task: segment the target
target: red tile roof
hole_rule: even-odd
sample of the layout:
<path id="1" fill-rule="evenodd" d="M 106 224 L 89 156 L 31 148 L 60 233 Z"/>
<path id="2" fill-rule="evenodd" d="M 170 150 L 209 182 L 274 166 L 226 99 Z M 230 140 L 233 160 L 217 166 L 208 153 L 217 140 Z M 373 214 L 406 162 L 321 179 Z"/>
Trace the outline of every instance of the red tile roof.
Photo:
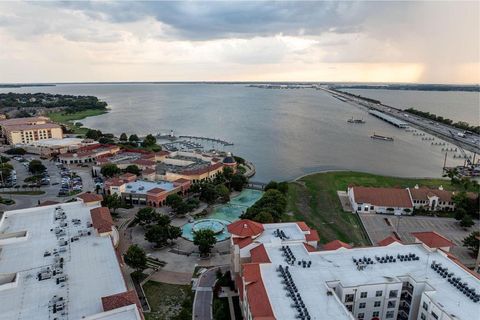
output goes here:
<path id="1" fill-rule="evenodd" d="M 100 298 L 102 301 L 103 310 L 106 311 L 116 309 L 134 304 L 141 310 L 141 305 L 137 296 L 134 290 L 124 292 Z"/>
<path id="2" fill-rule="evenodd" d="M 137 177 L 136 175 L 128 172 L 126 173 L 125 173 L 119 176 L 120 179 L 126 179 L 130 178 Z"/>
<path id="3" fill-rule="evenodd" d="M 339 240 L 335 240 L 323 245 L 322 249 L 325 250 L 336 250 L 340 248 L 352 249 L 352 246 Z"/>
<path id="4" fill-rule="evenodd" d="M 233 238 L 233 243 L 239 246 L 240 249 L 245 247 L 250 244 L 254 242 L 253 241 L 251 237 L 240 238 L 236 237 L 237 238 Z"/>
<path id="5" fill-rule="evenodd" d="M 235 281 L 237 289 L 239 293 L 239 297 L 242 302 L 243 300 L 243 295 L 244 297 L 243 290 L 243 281 L 241 277 L 237 274 L 235 278 Z"/>
<path id="6" fill-rule="evenodd" d="M 117 178 L 111 178 L 105 181 L 106 186 L 107 185 L 112 186 L 117 186 L 117 187 L 122 185 L 126 183 L 121 179 Z"/>
<path id="7" fill-rule="evenodd" d="M 434 231 L 431 231 L 427 232 L 415 232 L 410 234 L 429 247 L 432 248 L 451 247 L 456 245 L 451 241 L 443 236 L 439 234 Z"/>
<path id="8" fill-rule="evenodd" d="M 156 173 L 156 170 L 155 169 L 147 168 L 143 170 L 142 169 L 142 174 L 147 175 Z"/>
<path id="9" fill-rule="evenodd" d="M 374 205 L 378 206 L 391 207 L 398 207 L 411 208 L 413 207 L 408 190 L 399 188 L 384 188 L 362 187 L 353 187 L 354 199 L 356 203 L 365 203 Z"/>
<path id="10" fill-rule="evenodd" d="M 45 201 L 44 201 L 38 204 L 37 207 L 40 207 L 52 205 L 59 204 L 60 202 L 48 200 L 47 200 Z"/>
<path id="11" fill-rule="evenodd" d="M 315 229 L 311 229 L 309 234 L 305 234 L 306 241 L 319 241 L 320 239 L 320 238 L 317 231 Z"/>
<path id="12" fill-rule="evenodd" d="M 157 187 L 152 189 L 151 189 L 147 191 L 147 194 L 157 194 L 167 191 L 165 190 Z"/>
<path id="13" fill-rule="evenodd" d="M 189 170 L 185 170 L 181 172 L 180 173 L 180 174 L 187 175 L 197 175 L 209 172 L 214 171 L 218 169 L 223 167 L 223 164 L 221 163 L 217 163 L 215 164 L 209 165 L 199 169 Z"/>
<path id="14" fill-rule="evenodd" d="M 264 231 L 263 225 L 259 223 L 247 219 L 243 219 L 232 223 L 227 226 L 227 229 L 231 234 L 242 237 L 250 237 L 258 235 Z"/>
<path id="15" fill-rule="evenodd" d="M 317 251 L 316 248 L 306 243 L 303 243 L 305 247 L 308 252 L 313 252 Z"/>
<path id="16" fill-rule="evenodd" d="M 302 231 L 309 231 L 310 229 L 306 223 L 302 221 L 298 221 L 300 222 L 296 222 L 299 227 Z"/>
<path id="17" fill-rule="evenodd" d="M 392 243 L 396 242 L 401 243 L 401 241 L 396 237 L 392 235 L 378 242 L 378 245 L 381 246 L 387 246 L 391 244 Z"/>
<path id="18" fill-rule="evenodd" d="M 95 208 L 91 210 L 90 210 L 92 221 L 93 227 L 100 233 L 110 232 L 112 230 L 112 226 L 114 225 L 109 209 L 105 207 L 98 207 L 100 208 Z"/>
<path id="19" fill-rule="evenodd" d="M 133 164 L 136 164 L 144 166 L 152 166 L 156 164 L 156 162 L 151 160 L 142 159 L 138 159 L 134 161 L 133 160 Z"/>
<path id="20" fill-rule="evenodd" d="M 259 245 L 251 250 L 250 249 L 251 258 L 251 262 L 260 263 L 271 263 L 271 262 L 265 248 L 263 244 L 261 244 Z"/>
<path id="21" fill-rule="evenodd" d="M 410 191 L 413 200 L 428 200 L 428 197 L 437 196 L 439 199 L 439 201 L 445 201 L 449 202 L 453 200 L 452 199 L 453 192 L 448 191 L 444 190 L 425 188 L 427 187 L 417 188 L 411 188 Z"/>
<path id="22" fill-rule="evenodd" d="M 191 180 L 183 178 L 179 178 L 179 179 L 172 181 L 175 183 L 179 183 L 183 184 L 184 183 L 191 182 Z"/>
<path id="23" fill-rule="evenodd" d="M 260 320 L 261 319 L 266 320 L 275 319 L 265 287 L 261 277 L 260 268 L 259 264 L 255 263 L 248 263 L 243 265 L 243 276 L 246 283 L 250 283 L 246 287 L 247 298 L 250 310 L 252 314 L 252 318 Z"/>
<path id="24" fill-rule="evenodd" d="M 92 193 L 84 193 L 77 196 L 77 198 L 80 198 L 84 203 L 88 203 L 102 201 L 103 199 L 104 198 L 100 195 Z"/>

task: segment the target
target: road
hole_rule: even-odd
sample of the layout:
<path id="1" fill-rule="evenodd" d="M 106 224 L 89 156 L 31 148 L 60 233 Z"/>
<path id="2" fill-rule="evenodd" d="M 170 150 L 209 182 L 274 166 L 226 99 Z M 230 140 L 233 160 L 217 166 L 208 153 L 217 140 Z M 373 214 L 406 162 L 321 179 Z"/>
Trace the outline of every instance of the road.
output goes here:
<path id="1" fill-rule="evenodd" d="M 383 104 L 372 103 L 360 98 L 353 97 L 337 90 L 328 89 L 323 87 L 319 88 L 333 95 L 341 96 L 345 100 L 355 103 L 361 107 L 372 108 L 408 123 L 420 129 L 440 137 L 474 153 L 480 153 L 480 135 L 476 134 L 470 134 L 462 137 L 457 134 L 463 133 L 463 130 L 438 122 L 415 115 L 409 114 L 400 109 Z"/>
<path id="2" fill-rule="evenodd" d="M 216 271 L 221 268 L 223 272 L 227 271 L 229 267 L 222 266 L 224 267 L 215 267 L 211 268 L 206 271 L 200 276 L 199 281 L 197 288 L 195 292 L 195 296 L 192 315 L 192 319 L 197 320 L 212 320 L 212 311 L 213 291 L 213 287 L 217 280 L 216 275 Z"/>

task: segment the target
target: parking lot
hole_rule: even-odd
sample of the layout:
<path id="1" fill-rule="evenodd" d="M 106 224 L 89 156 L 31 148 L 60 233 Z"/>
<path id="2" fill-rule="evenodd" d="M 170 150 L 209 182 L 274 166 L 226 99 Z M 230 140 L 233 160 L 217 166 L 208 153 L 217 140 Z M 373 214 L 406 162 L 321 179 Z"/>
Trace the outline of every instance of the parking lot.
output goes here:
<path id="1" fill-rule="evenodd" d="M 407 243 L 412 243 L 414 239 L 411 233 L 425 231 L 435 231 L 449 239 L 455 243 L 457 247 L 453 247 L 451 252 L 455 255 L 467 266 L 474 266 L 475 260 L 470 255 L 468 250 L 462 246 L 462 240 L 474 230 L 478 230 L 479 226 L 479 222 L 475 220 L 475 225 L 465 231 L 454 218 L 444 218 L 420 216 L 395 216 L 375 214 L 359 214 L 361 220 L 371 240 L 375 244 L 389 236 L 393 235 L 393 232 L 396 231 L 402 240 Z"/>

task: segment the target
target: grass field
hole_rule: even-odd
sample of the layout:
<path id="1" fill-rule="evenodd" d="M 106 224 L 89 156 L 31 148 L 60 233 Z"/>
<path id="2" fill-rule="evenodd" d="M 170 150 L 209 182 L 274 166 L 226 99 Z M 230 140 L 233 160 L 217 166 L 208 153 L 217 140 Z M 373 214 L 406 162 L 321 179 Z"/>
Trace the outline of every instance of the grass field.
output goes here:
<path id="1" fill-rule="evenodd" d="M 153 281 L 149 281 L 143 285 L 143 288 L 151 309 L 151 313 L 145 313 L 146 320 L 164 320 L 175 319 L 186 306 L 186 304 L 193 303 L 192 292 L 191 287 L 187 285 L 177 285 L 162 283 Z M 187 307 L 189 308 L 188 312 L 191 312 L 191 305 Z M 187 310 L 182 311 L 187 313 Z"/>
<path id="2" fill-rule="evenodd" d="M 337 239 L 357 245 L 370 245 L 370 243 L 356 214 L 343 212 L 340 202 L 337 195 L 337 190 L 347 191 L 348 185 L 352 184 L 361 186 L 384 187 L 414 187 L 416 183 L 421 186 L 436 187 L 441 185 L 448 190 L 456 189 L 451 185 L 449 180 L 441 179 L 418 179 L 389 177 L 357 172 L 345 171 L 341 172 L 332 172 L 313 174 L 289 183 L 288 204 L 287 210 L 293 213 L 293 216 L 288 216 L 284 219 L 293 220 L 302 220 L 319 231 L 321 244 Z"/>
<path id="3" fill-rule="evenodd" d="M 74 126 L 72 121 L 79 120 L 89 117 L 104 114 L 108 112 L 108 110 L 100 109 L 89 109 L 91 110 L 86 110 L 78 112 L 68 114 L 64 112 L 52 112 L 47 115 L 52 121 L 66 125 L 72 131 L 77 134 L 85 134 L 89 128 L 82 127 L 78 127 Z"/>

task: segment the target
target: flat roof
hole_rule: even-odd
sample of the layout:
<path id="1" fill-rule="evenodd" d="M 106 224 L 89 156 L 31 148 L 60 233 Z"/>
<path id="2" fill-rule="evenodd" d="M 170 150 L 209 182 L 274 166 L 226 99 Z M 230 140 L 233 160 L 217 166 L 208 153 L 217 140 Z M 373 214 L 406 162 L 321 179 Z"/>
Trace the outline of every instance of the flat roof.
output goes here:
<path id="1" fill-rule="evenodd" d="M 138 180 L 134 182 L 130 182 L 126 183 L 126 191 L 124 192 L 139 194 L 145 194 L 150 190 L 155 188 L 159 188 L 164 190 L 168 192 L 172 190 L 176 187 L 171 182 L 161 181 L 155 182 L 142 180 Z"/>
<path id="2" fill-rule="evenodd" d="M 417 282 L 425 281 L 436 290 L 434 294 L 427 294 L 434 302 L 442 306 L 442 309 L 460 319 L 476 319 L 480 311 L 480 304 L 475 303 L 449 283 L 429 266 L 434 261 L 439 262 L 463 282 L 467 282 L 469 286 L 480 292 L 480 281 L 476 277 L 448 258 L 445 253 L 427 250 L 422 244 L 414 244 L 406 245 L 395 243 L 385 247 L 374 247 L 308 252 L 303 243 L 290 243 L 289 246 L 297 260 L 312 261 L 311 268 L 306 268 L 296 265 L 288 267 L 293 279 L 312 319 L 351 319 L 352 315 L 344 307 L 335 295 L 327 295 L 327 282 L 332 281 L 339 281 L 343 287 L 353 287 L 386 283 L 403 282 L 398 277 L 408 276 Z M 287 296 L 276 270 L 278 265 L 287 265 L 280 249 L 283 244 L 275 240 L 264 244 L 266 251 L 271 262 L 260 265 L 263 281 L 274 312 L 277 318 L 294 319 L 297 311 L 290 306 L 292 301 Z M 405 255 L 413 252 L 420 258 L 418 261 L 398 262 L 380 264 L 376 263 L 368 266 L 363 270 L 359 271 L 353 260 L 365 257 L 371 257 L 375 262 L 375 256 L 392 255 L 397 258 L 397 254 Z M 319 304 L 324 307 L 318 309 Z"/>
<path id="3" fill-rule="evenodd" d="M 83 143 L 84 139 L 76 138 L 64 138 L 62 139 L 48 139 L 35 141 L 31 143 L 28 144 L 31 145 L 49 147 L 58 146 L 58 147 L 75 145 L 84 144 L 88 144 L 84 142 Z M 95 143 L 97 142 L 92 142 Z"/>
<path id="4" fill-rule="evenodd" d="M 32 208 L 5 212 L 0 223 L 0 274 L 16 274 L 16 282 L 5 283 L 0 277 L 0 319 L 52 319 L 56 316 L 60 319 L 77 319 L 97 315 L 99 319 L 140 319 L 138 312 L 127 311 L 119 313 L 119 317 L 102 318 L 99 314 L 103 313 L 102 297 L 124 292 L 127 290 L 112 242 L 111 237 L 99 237 L 91 226 L 90 209 L 95 208 L 79 202 Z M 38 281 L 39 272 L 57 267 L 59 258 L 63 258 L 62 273 L 45 280 Z M 65 303 L 65 309 L 54 314 L 49 304 L 56 295 L 57 299 L 61 297 Z M 67 217 L 63 220 L 56 219 L 56 207 L 61 207 Z M 55 279 L 63 275 L 67 276 L 67 281 L 57 284 Z M 71 242 L 71 237 L 78 235 L 83 232 L 77 241 Z M 61 229 L 66 233 L 57 237 L 56 231 Z M 68 226 L 60 227 L 61 221 L 66 222 Z M 62 238 L 67 241 L 65 246 L 61 245 Z M 78 219 L 79 223 L 74 223 L 73 219 Z M 52 255 L 44 256 L 47 251 Z M 67 314 L 62 318 L 62 311 Z"/>

